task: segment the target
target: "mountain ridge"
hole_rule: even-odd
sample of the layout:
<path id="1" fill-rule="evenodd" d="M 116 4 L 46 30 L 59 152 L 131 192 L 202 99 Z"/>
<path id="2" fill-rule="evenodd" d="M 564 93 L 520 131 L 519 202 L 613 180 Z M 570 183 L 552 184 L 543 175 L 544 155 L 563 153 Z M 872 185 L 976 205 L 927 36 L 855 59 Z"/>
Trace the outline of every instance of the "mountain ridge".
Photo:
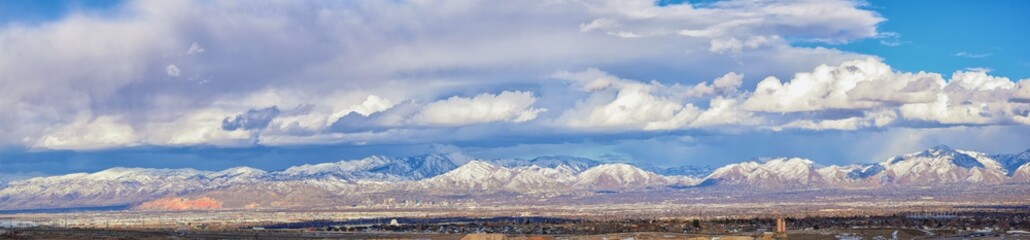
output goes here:
<path id="1" fill-rule="evenodd" d="M 249 167 L 236 167 L 218 171 L 188 169 L 113 168 L 91 173 L 78 173 L 13 181 L 0 186 L 0 208 L 65 207 L 92 205 L 134 204 L 162 198 L 191 195 L 261 192 L 276 196 L 284 194 L 313 194 L 323 196 L 345 193 L 355 196 L 392 194 L 465 195 L 501 194 L 530 195 L 604 191 L 648 191 L 673 187 L 713 188 L 726 187 L 742 187 L 770 192 L 809 189 L 868 189 L 937 186 L 988 186 L 1008 183 L 1017 184 L 1030 184 L 1030 163 L 1026 161 L 1027 152 L 1011 154 L 989 154 L 937 146 L 926 150 L 896 156 L 877 163 L 821 166 L 811 160 L 802 158 L 768 158 L 731 164 L 715 169 L 703 177 L 663 174 L 627 163 L 606 163 L 590 159 L 565 156 L 548 156 L 526 159 L 477 160 L 458 154 L 432 154 L 398 158 L 375 156 L 352 160 L 295 166 L 279 171 L 266 171 Z"/>

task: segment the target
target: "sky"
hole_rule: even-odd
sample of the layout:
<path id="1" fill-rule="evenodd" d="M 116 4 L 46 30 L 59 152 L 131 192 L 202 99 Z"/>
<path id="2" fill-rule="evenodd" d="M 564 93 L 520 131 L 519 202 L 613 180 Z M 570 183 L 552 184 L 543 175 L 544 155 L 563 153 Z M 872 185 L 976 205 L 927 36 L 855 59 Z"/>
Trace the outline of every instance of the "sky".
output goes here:
<path id="1" fill-rule="evenodd" d="M 372 155 L 400 156 L 457 152 L 479 158 L 529 158 L 545 155 L 567 155 L 656 166 L 715 166 L 764 157 L 805 157 L 823 165 L 869 163 L 938 145 L 994 153 L 1014 153 L 1030 149 L 1030 30 L 1026 1 L 795 1 L 743 1 L 554 0 L 498 2 L 475 0 L 325 1 L 16 1 L 0 4 L 0 111 L 0 180 L 103 170 L 112 167 L 190 168 L 215 170 L 244 165 L 275 171 L 295 165 L 363 158 Z"/>

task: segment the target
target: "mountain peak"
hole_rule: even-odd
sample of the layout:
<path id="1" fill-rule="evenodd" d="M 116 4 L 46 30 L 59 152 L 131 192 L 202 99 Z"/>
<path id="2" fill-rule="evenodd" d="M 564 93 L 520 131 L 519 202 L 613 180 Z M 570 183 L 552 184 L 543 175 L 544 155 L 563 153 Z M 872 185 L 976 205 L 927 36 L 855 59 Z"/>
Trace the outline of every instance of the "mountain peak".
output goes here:
<path id="1" fill-rule="evenodd" d="M 595 167 L 590 170 L 605 171 L 644 171 L 632 165 L 625 163 L 605 163 L 607 164 L 602 164 Z"/>
<path id="2" fill-rule="evenodd" d="M 235 167 L 231 168 L 221 171 L 221 173 L 235 175 L 254 175 L 263 174 L 267 173 L 267 172 L 263 170 L 245 166 L 241 166 L 239 167 Z"/>
<path id="3" fill-rule="evenodd" d="M 949 156 L 961 154 L 960 152 L 948 146 L 944 145 L 937 145 L 922 151 L 912 154 L 922 157 L 932 157 Z"/>
<path id="4" fill-rule="evenodd" d="M 930 148 L 930 150 L 941 151 L 954 151 L 954 149 L 946 145 L 941 144 L 943 145 L 937 145 Z"/>
<path id="5" fill-rule="evenodd" d="M 440 176 L 444 176 L 459 177 L 465 179 L 473 179 L 477 177 L 485 176 L 500 171 L 502 167 L 484 161 L 476 160 L 472 160 L 460 166 L 453 170 L 443 174 Z"/>
<path id="6" fill-rule="evenodd" d="M 896 163 L 914 157 L 941 159 L 945 159 L 949 160 L 954 164 L 963 168 L 984 167 L 984 165 L 971 156 L 958 150 L 953 149 L 945 145 L 939 145 L 915 154 L 911 156 L 904 156 L 895 159 L 892 163 Z"/>
<path id="7" fill-rule="evenodd" d="M 664 178 L 656 174 L 641 169 L 626 163 L 608 163 L 593 167 L 582 172 L 578 175 L 579 179 L 576 185 L 582 187 L 588 187 L 600 189 L 607 189 L 622 188 L 634 186 L 645 186 L 654 184 L 664 182 Z"/>

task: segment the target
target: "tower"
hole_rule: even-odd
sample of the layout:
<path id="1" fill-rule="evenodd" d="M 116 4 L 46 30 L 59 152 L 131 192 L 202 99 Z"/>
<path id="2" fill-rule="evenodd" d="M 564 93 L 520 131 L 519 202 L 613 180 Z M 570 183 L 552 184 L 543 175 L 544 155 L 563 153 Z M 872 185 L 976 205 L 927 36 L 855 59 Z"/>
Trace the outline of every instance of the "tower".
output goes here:
<path id="1" fill-rule="evenodd" d="M 786 227 L 786 223 L 785 218 L 779 216 L 776 220 L 776 235 L 777 239 L 787 239 Z"/>

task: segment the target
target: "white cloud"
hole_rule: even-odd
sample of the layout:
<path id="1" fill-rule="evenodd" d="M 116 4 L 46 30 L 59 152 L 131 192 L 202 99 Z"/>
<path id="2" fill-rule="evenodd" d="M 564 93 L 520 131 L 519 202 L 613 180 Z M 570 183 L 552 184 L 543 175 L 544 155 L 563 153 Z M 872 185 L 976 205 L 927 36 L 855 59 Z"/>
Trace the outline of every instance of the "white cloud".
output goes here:
<path id="1" fill-rule="evenodd" d="M 100 148 L 137 145 L 231 145 L 330 142 L 364 143 L 419 136 L 426 132 L 503 122 L 549 129 L 569 127 L 613 131 L 657 130 L 727 126 L 778 126 L 795 120 L 765 116 L 783 112 L 878 108 L 913 103 L 937 103 L 941 83 L 932 75 L 911 74 L 926 79 L 889 87 L 906 94 L 879 94 L 857 83 L 852 92 L 833 93 L 857 99 L 856 103 L 838 102 L 837 95 L 813 103 L 772 106 L 772 110 L 746 107 L 750 92 L 742 76 L 786 75 L 822 63 L 833 65 L 866 56 L 832 49 L 791 47 L 789 41 L 845 42 L 879 36 L 875 26 L 885 19 L 851 1 L 756 2 L 752 1 L 721 1 L 702 8 L 687 4 L 658 7 L 651 0 L 508 2 L 444 0 L 436 1 L 302 2 L 262 2 L 253 4 L 191 1 L 158 2 L 150 1 L 129 2 L 114 10 L 118 18 L 79 13 L 44 24 L 30 26 L 14 25 L 0 29 L 0 107 L 15 113 L 0 115 L 0 145 L 39 143 L 39 147 L 92 146 Z M 655 82 L 621 79 L 596 69 L 573 73 L 558 72 L 573 89 L 556 88 L 540 75 L 563 69 L 580 69 L 584 66 L 603 66 L 623 72 L 668 72 Z M 283 110 L 264 128 L 227 130 L 220 127 L 223 119 L 268 106 Z M 350 114 L 371 121 L 368 132 L 339 133 L 332 125 Z M 94 125 L 112 130 L 112 134 L 76 137 L 69 133 Z M 1007 111 L 1007 116 L 1020 109 L 995 101 L 988 112 Z M 203 81 L 157 81 L 172 76 Z M 984 91 L 976 90 L 955 98 L 982 96 Z M 697 82 L 731 72 L 709 83 Z"/>
<path id="2" fill-rule="evenodd" d="M 368 116 L 374 113 L 384 111 L 394 106 L 394 104 L 390 100 L 380 96 L 376 95 L 369 95 L 364 101 L 359 104 L 355 104 L 341 111 L 338 111 L 328 118 L 330 120 L 334 120 L 353 112 L 364 116 Z"/>
<path id="3" fill-rule="evenodd" d="M 250 131 L 242 129 L 232 130 L 226 130 L 222 128 L 222 121 L 227 117 L 239 113 L 215 108 L 206 108 L 187 113 L 168 121 L 155 121 L 147 123 L 143 131 L 138 135 L 142 140 L 151 145 L 168 146 L 198 145 L 205 144 L 224 146 L 238 146 L 252 144 L 256 135 L 256 131 Z"/>
<path id="4" fill-rule="evenodd" d="M 915 103 L 933 101 L 937 92 L 945 82 L 939 74 L 925 73 L 896 73 L 887 65 L 875 59 L 850 61 L 837 66 L 821 65 L 811 72 L 798 73 L 791 81 L 783 82 L 773 76 L 759 82 L 751 97 L 744 104 L 745 108 L 752 111 L 775 112 L 790 112 L 813 111 L 836 109 L 868 109 L 891 103 Z"/>
<path id="5" fill-rule="evenodd" d="M 881 32 L 875 37 L 880 39 L 879 43 L 885 46 L 896 47 L 909 42 L 902 41 L 900 33 L 894 32 Z"/>
<path id="6" fill-rule="evenodd" d="M 971 72 L 983 72 L 988 73 L 993 71 L 993 69 L 984 67 L 968 67 L 964 69 L 964 71 Z"/>
<path id="7" fill-rule="evenodd" d="M 695 121 L 690 123 L 690 127 L 694 127 L 733 126 L 743 126 L 747 127 L 761 124 L 765 120 L 753 113 L 743 110 L 740 105 L 741 100 L 734 98 L 728 98 L 720 96 L 710 100 L 709 106 Z"/>
<path id="8" fill-rule="evenodd" d="M 588 32 L 596 30 L 603 30 L 612 28 L 619 27 L 619 25 L 615 20 L 604 18 L 600 18 L 592 21 L 588 23 L 580 24 L 580 32 Z"/>
<path id="9" fill-rule="evenodd" d="M 505 121 L 510 122 L 523 122 L 535 119 L 539 113 L 547 110 L 540 108 L 533 108 L 533 104 L 537 101 L 531 92 L 511 91 L 505 91 L 496 95 L 484 93 L 471 98 L 458 97 L 456 96 L 427 104 L 412 118 L 413 123 L 420 125 L 455 126 Z"/>
<path id="10" fill-rule="evenodd" d="M 966 52 L 962 51 L 964 52 L 959 52 L 955 54 L 956 57 L 975 58 L 981 58 L 988 57 L 994 54 L 990 53 L 970 53 Z"/>
<path id="11" fill-rule="evenodd" d="M 795 120 L 779 126 L 772 126 L 768 128 L 778 131 L 786 129 L 830 130 L 856 130 L 868 128 L 877 128 L 886 126 L 895 121 L 898 117 L 896 111 L 889 110 L 864 113 L 864 116 L 842 118 L 838 119 L 803 119 Z"/>
<path id="12" fill-rule="evenodd" d="M 166 74 L 169 76 L 176 77 L 180 76 L 181 71 L 180 70 L 176 65 L 172 64 L 171 64 L 166 67 Z"/>
<path id="13" fill-rule="evenodd" d="M 120 147 L 138 145 L 139 143 L 133 128 L 123 123 L 119 117 L 109 116 L 102 116 L 94 118 L 84 117 L 68 125 L 49 131 L 33 145 L 37 148 L 87 150 L 114 147 Z"/>
<path id="14" fill-rule="evenodd" d="M 189 48 L 185 53 L 187 55 L 193 55 L 202 53 L 206 51 L 206 49 L 205 49 L 198 44 L 197 42 L 193 42 Z"/>
<path id="15" fill-rule="evenodd" d="M 1017 101 L 1026 102 L 1030 103 L 1030 79 L 1023 79 L 1018 82 L 1013 94 L 1013 100 Z"/>
<path id="16" fill-rule="evenodd" d="M 870 58 L 865 60 L 849 61 L 836 66 L 822 65 L 809 72 L 797 73 L 791 81 L 782 82 L 774 77 L 767 78 L 759 83 L 753 91 L 738 91 L 744 76 L 731 72 L 710 83 L 703 82 L 693 86 L 665 85 L 655 81 L 647 83 L 615 77 L 597 69 L 590 69 L 580 72 L 559 72 L 550 76 L 569 81 L 572 89 L 589 92 L 588 96 L 563 113 L 557 120 L 560 125 L 578 129 L 606 131 L 685 129 L 704 128 L 768 129 L 776 131 L 791 129 L 830 130 L 854 130 L 892 127 L 934 127 L 959 125 L 1026 124 L 1030 113 L 1026 80 L 1014 82 L 1006 78 L 987 75 L 984 71 L 956 72 L 947 81 L 941 74 L 921 72 L 897 72 L 878 60 Z M 708 104 L 697 105 L 691 98 L 700 98 Z"/>
<path id="17" fill-rule="evenodd" d="M 653 95 L 649 87 L 642 84 L 637 85 L 628 85 L 618 90 L 613 98 L 607 93 L 596 94 L 586 101 L 577 104 L 576 108 L 566 112 L 561 118 L 565 124 L 571 127 L 588 129 L 593 128 L 600 130 L 615 128 L 616 129 L 638 129 L 651 130 L 676 128 L 690 122 L 701 112 L 696 106 L 681 104 L 670 99 Z"/>
<path id="18" fill-rule="evenodd" d="M 717 53 L 734 53 L 738 54 L 747 49 L 754 49 L 765 46 L 777 44 L 783 44 L 783 40 L 776 36 L 766 37 L 768 36 L 752 36 L 742 40 L 733 37 L 727 38 L 717 38 L 711 40 L 709 51 Z"/>
<path id="19" fill-rule="evenodd" d="M 698 97 L 709 96 L 715 94 L 727 94 L 736 92 L 743 82 L 743 75 L 737 73 L 731 72 L 714 80 L 712 84 L 708 84 L 707 82 L 703 82 L 699 83 L 692 88 L 687 90 L 685 94 L 688 97 Z"/>
<path id="20" fill-rule="evenodd" d="M 550 76 L 573 82 L 573 88 L 593 92 L 585 99 L 577 102 L 576 106 L 563 112 L 557 120 L 559 125 L 588 131 L 637 130 L 664 130 L 697 127 L 708 127 L 735 124 L 751 124 L 755 122 L 751 114 L 739 110 L 737 100 L 723 97 L 717 97 L 710 100 L 708 109 L 703 109 L 685 101 L 684 96 L 695 97 L 710 95 L 715 93 L 726 94 L 734 93 L 741 83 L 743 76 L 732 72 L 717 79 L 711 85 L 701 83 L 684 91 L 684 87 L 679 85 L 666 86 L 658 82 L 645 83 L 616 77 L 597 69 L 588 69 L 581 72 L 559 72 Z M 588 87 L 601 80 L 607 83 L 605 88 L 592 88 Z"/>
<path id="21" fill-rule="evenodd" d="M 1018 102 L 1019 92 L 1018 84 L 1002 77 L 988 76 L 985 71 L 955 72 L 947 82 L 940 74 L 920 72 L 916 73 L 896 72 L 886 65 L 873 58 L 861 61 L 852 61 L 836 66 L 819 66 L 813 72 L 799 73 L 789 82 L 781 82 L 775 78 L 768 78 L 759 83 L 754 92 L 744 104 L 745 108 L 752 111 L 781 113 L 844 110 L 858 110 L 866 113 L 865 124 L 859 124 L 859 118 L 814 124 L 798 122 L 790 127 L 825 128 L 850 122 L 854 129 L 861 126 L 883 126 L 893 118 L 873 117 L 869 112 L 895 111 L 899 113 L 897 118 L 943 124 L 995 124 L 1018 123 L 1030 109 L 1028 104 Z"/>

